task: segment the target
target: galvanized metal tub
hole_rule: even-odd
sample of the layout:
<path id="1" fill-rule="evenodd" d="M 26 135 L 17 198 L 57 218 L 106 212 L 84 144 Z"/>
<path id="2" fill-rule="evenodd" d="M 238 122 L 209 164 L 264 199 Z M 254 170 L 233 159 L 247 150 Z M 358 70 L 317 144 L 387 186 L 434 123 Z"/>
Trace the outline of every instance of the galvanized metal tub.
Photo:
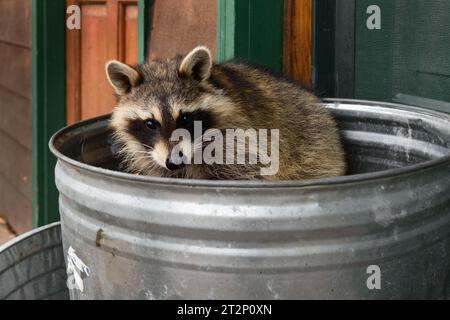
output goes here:
<path id="1" fill-rule="evenodd" d="M 350 171 L 347 177 L 305 181 L 250 182 L 176 180 L 131 175 L 112 170 L 117 167 L 107 129 L 107 116 L 76 124 L 57 133 L 49 144 L 58 161 L 56 168 L 56 181 L 60 194 L 60 207 L 64 248 L 75 261 L 82 261 L 74 272 L 82 284 L 71 291 L 71 299 L 115 298 L 128 299 L 359 299 L 449 298 L 450 294 L 450 117 L 445 114 L 407 106 L 359 101 L 328 101 L 327 105 L 339 122 L 347 151 Z"/>
<path id="2" fill-rule="evenodd" d="M 60 223 L 56 223 L 44 227 L 33 230 L 12 240 L 0 247 L 0 300 L 65 300 L 69 299 L 69 293 L 66 283 L 66 274 L 63 250 L 62 248 Z"/>

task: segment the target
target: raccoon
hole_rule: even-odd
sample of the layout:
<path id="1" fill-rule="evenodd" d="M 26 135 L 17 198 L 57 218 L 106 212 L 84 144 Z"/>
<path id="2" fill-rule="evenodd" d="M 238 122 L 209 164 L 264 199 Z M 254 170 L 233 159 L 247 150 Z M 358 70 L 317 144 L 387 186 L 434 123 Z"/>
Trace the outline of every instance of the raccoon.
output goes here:
<path id="1" fill-rule="evenodd" d="M 344 153 L 336 123 L 327 110 L 320 105 L 320 100 L 295 82 L 245 62 L 232 60 L 222 63 L 214 63 L 208 48 L 200 45 L 185 56 L 133 66 L 113 60 L 106 64 L 107 77 L 117 96 L 117 105 L 113 112 L 110 123 L 120 150 L 120 155 L 127 171 L 138 174 L 163 177 L 222 180 L 287 180 L 320 178 L 344 175 L 346 168 Z M 182 128 L 192 133 L 195 122 L 202 122 L 202 135 L 212 129 L 222 132 L 228 129 L 279 129 L 278 171 L 271 175 L 262 175 L 260 159 L 255 163 L 240 164 L 234 163 L 192 163 L 192 150 L 204 149 L 209 143 L 196 139 L 179 142 L 183 145 L 176 153 L 184 161 L 173 161 L 173 152 L 176 145 L 170 137 L 176 129 Z M 249 149 L 245 146 L 245 153 L 249 154 Z"/>

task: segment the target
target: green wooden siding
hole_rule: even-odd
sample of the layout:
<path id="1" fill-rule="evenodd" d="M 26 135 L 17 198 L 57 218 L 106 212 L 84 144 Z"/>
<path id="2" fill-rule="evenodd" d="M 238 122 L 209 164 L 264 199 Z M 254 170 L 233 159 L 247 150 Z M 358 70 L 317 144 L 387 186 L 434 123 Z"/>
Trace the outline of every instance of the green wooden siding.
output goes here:
<path id="1" fill-rule="evenodd" d="M 233 58 L 240 58 L 248 60 L 267 67 L 274 71 L 278 72 L 282 72 L 283 44 L 283 23 L 284 1 L 280 0 L 218 0 L 217 33 L 217 60 L 221 61 Z"/>
<path id="2" fill-rule="evenodd" d="M 138 0 L 138 62 L 141 63 L 145 62 L 147 58 L 150 29 L 151 25 L 150 24 L 150 11 L 153 4 L 153 0 Z"/>
<path id="3" fill-rule="evenodd" d="M 54 168 L 57 161 L 48 149 L 48 142 L 52 134 L 65 125 L 65 0 L 32 0 L 32 6 L 32 119 L 33 141 L 32 145 L 33 173 L 32 179 L 33 189 L 33 227 L 41 226 L 59 220 L 58 201 L 58 194 L 54 180 Z"/>
<path id="4" fill-rule="evenodd" d="M 355 41 L 356 55 L 355 94 L 356 98 L 388 101 L 427 106 L 432 108 L 450 112 L 450 1 L 394 0 L 357 0 L 356 5 L 356 37 Z M 378 5 L 381 9 L 381 30 L 369 30 L 366 26 L 367 15 L 366 10 L 369 5 Z"/>

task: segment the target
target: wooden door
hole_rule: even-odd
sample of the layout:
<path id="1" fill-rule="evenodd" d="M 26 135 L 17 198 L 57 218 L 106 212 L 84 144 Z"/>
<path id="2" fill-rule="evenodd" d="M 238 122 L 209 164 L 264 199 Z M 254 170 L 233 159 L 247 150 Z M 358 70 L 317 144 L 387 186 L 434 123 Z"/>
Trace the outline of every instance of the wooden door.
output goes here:
<path id="1" fill-rule="evenodd" d="M 283 56 L 284 73 L 302 84 L 308 88 L 312 88 L 311 69 L 312 29 L 312 0 L 284 0 L 284 7 L 284 58 Z"/>
<path id="2" fill-rule="evenodd" d="M 110 113 L 115 105 L 115 99 L 113 91 L 107 81 L 104 69 L 105 64 L 108 60 L 117 59 L 130 64 L 137 64 L 138 50 L 138 28 L 137 24 L 138 12 L 137 0 L 66 0 L 67 5 L 79 5 L 81 9 L 81 30 L 66 30 L 66 105 L 67 123 L 71 123 L 103 114 Z"/>

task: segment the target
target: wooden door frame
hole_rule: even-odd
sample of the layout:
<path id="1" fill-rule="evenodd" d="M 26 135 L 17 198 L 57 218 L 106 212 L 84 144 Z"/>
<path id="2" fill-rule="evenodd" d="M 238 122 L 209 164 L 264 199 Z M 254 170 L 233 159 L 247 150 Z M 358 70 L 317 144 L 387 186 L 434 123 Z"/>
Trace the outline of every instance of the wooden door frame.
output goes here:
<path id="1" fill-rule="evenodd" d="M 151 5 L 150 1 L 128 0 L 90 0 L 65 0 L 66 6 L 77 5 L 79 6 L 104 4 L 106 11 L 106 20 L 103 31 L 109 34 L 116 34 L 119 36 L 108 38 L 107 49 L 109 58 L 125 62 L 125 45 L 123 31 L 124 25 L 120 18 L 117 22 L 117 17 L 123 17 L 127 6 L 131 5 L 136 8 L 138 13 L 137 22 L 138 30 L 136 30 L 138 37 L 137 50 L 138 54 L 137 61 L 141 62 L 145 61 L 147 49 L 145 37 L 147 36 L 146 29 L 148 22 L 148 14 L 141 14 L 147 12 L 148 6 Z M 81 73 L 82 68 L 81 64 L 81 36 L 82 34 L 80 30 L 66 31 L 65 39 L 66 43 L 66 79 L 68 79 L 66 86 L 66 116 L 67 124 L 71 124 L 80 121 L 82 118 Z"/>
<path id="2" fill-rule="evenodd" d="M 54 171 L 56 160 L 48 148 L 48 141 L 55 132 L 66 125 L 66 99 L 65 95 L 66 85 L 66 63 L 65 59 L 66 53 L 65 39 L 66 25 L 66 7 L 65 0 L 31 0 L 32 61 L 31 81 L 32 85 L 32 206 L 33 227 L 39 227 L 59 220 L 58 198 L 59 194 L 55 186 Z M 138 62 L 145 62 L 147 54 L 147 35 L 149 24 L 149 9 L 152 4 L 152 0 L 138 0 Z"/>
<path id="3" fill-rule="evenodd" d="M 283 70 L 284 74 L 300 82 L 305 88 L 312 89 L 312 39 L 313 35 L 312 31 L 313 23 L 313 0 L 284 0 L 284 37 Z"/>

